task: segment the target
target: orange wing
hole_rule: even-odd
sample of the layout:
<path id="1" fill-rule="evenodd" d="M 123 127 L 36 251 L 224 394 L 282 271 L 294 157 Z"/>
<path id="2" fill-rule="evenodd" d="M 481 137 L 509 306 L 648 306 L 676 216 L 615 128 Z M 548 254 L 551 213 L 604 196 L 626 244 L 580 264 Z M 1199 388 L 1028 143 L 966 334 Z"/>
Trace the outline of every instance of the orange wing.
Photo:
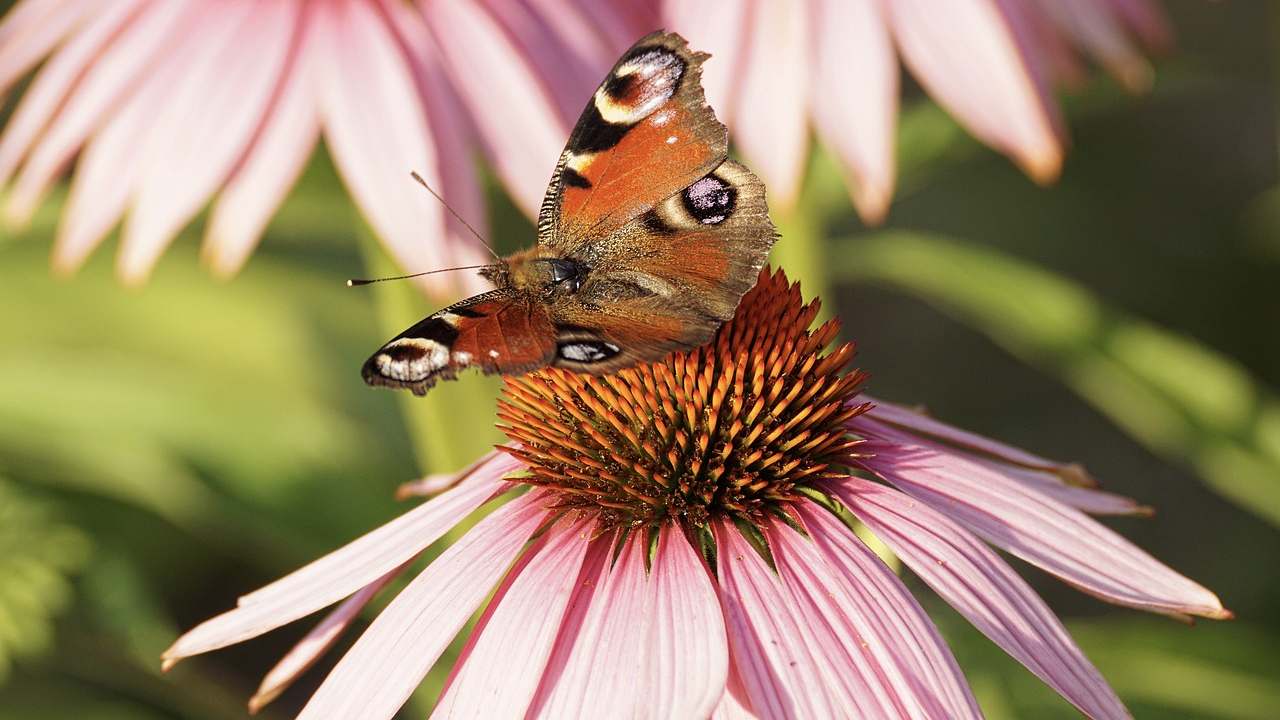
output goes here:
<path id="1" fill-rule="evenodd" d="M 624 54 L 594 94 L 580 118 L 560 158 L 539 216 L 539 243 L 560 255 L 578 254 L 591 240 L 607 235 L 714 170 L 728 155 L 728 133 L 707 104 L 700 82 L 701 64 L 709 55 L 691 52 L 684 39 L 673 33 L 656 32 L 643 38 Z"/>
<path id="2" fill-rule="evenodd" d="M 435 313 L 409 328 L 383 346 L 366 361 L 361 372 L 367 384 L 411 390 L 421 396 L 439 379 L 451 379 L 461 370 L 473 367 L 487 373 L 518 374 L 551 364 L 556 355 L 556 332 L 548 316 L 546 306 L 520 293 L 500 289 L 476 296 Z"/>

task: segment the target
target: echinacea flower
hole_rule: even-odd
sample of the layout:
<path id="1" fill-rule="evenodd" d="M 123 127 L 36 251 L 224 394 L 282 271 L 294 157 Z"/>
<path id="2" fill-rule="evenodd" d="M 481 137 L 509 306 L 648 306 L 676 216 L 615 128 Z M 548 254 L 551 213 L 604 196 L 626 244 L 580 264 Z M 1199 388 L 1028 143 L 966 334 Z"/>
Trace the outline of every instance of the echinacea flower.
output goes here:
<path id="1" fill-rule="evenodd" d="M 726 121 L 747 161 L 767 181 L 774 203 L 786 207 L 796 198 L 802 176 L 810 122 L 848 170 L 852 199 L 863 218 L 876 223 L 886 214 L 895 182 L 894 156 L 899 88 L 899 57 L 924 90 L 979 140 L 1008 155 L 1039 183 L 1058 176 L 1065 143 L 1063 125 L 1053 93 L 1056 84 L 1080 82 L 1082 53 L 1098 61 L 1131 91 L 1146 88 L 1152 72 L 1143 54 L 1167 47 L 1170 33 L 1164 15 L 1155 0 L 889 0 L 769 0 L 710 4 L 696 0 L 663 0 L 663 22 L 718 59 L 705 67 L 704 82 L 708 99 Z"/>
<path id="2" fill-rule="evenodd" d="M 851 516 L 869 527 L 929 585 L 985 634 L 1091 718 L 1128 717 L 1123 705 L 1037 594 L 987 544 L 1001 548 L 1106 601 L 1174 615 L 1229 616 L 1212 593 L 1151 558 L 1085 513 L 1142 513 L 1135 502 L 1097 490 L 1080 468 L 1049 461 L 885 403 L 859 401 L 864 374 L 850 368 L 852 344 L 825 351 L 839 330 L 835 320 L 809 331 L 819 309 L 780 273 L 767 272 L 708 345 L 609 376 L 587 376 L 551 368 L 508 380 L 499 416 L 512 442 L 458 477 L 451 488 L 381 528 L 239 601 L 237 607 L 186 632 L 164 655 L 167 663 L 242 641 L 341 602 L 268 676 L 251 706 L 268 702 L 330 646 L 372 597 L 461 519 L 486 504 L 499 505 L 406 584 L 344 656 L 302 710 L 303 718 L 389 718 L 398 710 L 475 611 L 481 613 L 435 707 L 437 717 L 774 717 L 978 718 L 980 710 L 948 646 L 902 582 L 851 530 Z"/>

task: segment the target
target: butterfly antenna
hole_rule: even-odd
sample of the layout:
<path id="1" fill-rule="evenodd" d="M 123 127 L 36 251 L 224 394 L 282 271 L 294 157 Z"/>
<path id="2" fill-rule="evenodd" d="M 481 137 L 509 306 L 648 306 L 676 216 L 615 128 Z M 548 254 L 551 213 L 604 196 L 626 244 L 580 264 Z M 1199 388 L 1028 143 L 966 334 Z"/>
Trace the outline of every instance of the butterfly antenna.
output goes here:
<path id="1" fill-rule="evenodd" d="M 380 282 L 413 278 L 431 274 L 460 270 L 477 269 L 492 267 L 488 265 L 474 265 L 440 269 L 399 276 L 374 278 L 370 279 L 348 279 L 345 284 L 349 287 L 355 287 Z"/>
<path id="2" fill-rule="evenodd" d="M 496 253 L 485 239 L 464 219 L 415 171 L 411 171 L 411 176 L 420 184 L 447 209 L 449 213 L 465 227 L 485 248 L 494 258 L 500 260 L 500 256 Z"/>

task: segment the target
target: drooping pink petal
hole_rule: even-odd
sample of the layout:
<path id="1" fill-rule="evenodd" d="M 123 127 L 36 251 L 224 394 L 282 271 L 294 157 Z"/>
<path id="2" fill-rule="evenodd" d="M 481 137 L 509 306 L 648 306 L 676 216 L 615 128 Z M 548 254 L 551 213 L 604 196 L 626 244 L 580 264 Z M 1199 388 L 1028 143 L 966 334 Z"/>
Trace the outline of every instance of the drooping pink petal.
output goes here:
<path id="1" fill-rule="evenodd" d="M 253 637 L 300 618 L 334 603 L 368 585 L 422 551 L 468 514 L 489 499 L 500 486 L 500 480 L 494 477 L 490 482 L 460 486 L 429 501 L 370 533 L 241 599 L 238 607 L 206 621 L 184 634 L 163 655 L 173 661 L 226 646 Z"/>
<path id="2" fill-rule="evenodd" d="M 679 529 L 668 526 L 662 529 L 647 588 L 652 615 L 644 673 L 638 680 L 641 685 L 640 696 L 648 713 L 655 718 L 706 718 L 722 697 L 728 674 L 728 646 L 722 613 L 707 567 Z"/>
<path id="3" fill-rule="evenodd" d="M 925 582 L 988 637 L 1091 718 L 1127 718 L 1124 706 L 1092 664 L 1086 659 L 1057 618 L 1031 588 L 994 552 L 939 512 L 892 489 L 854 477 L 828 487 L 831 492 Z"/>
<path id="4" fill-rule="evenodd" d="M 1167 51 L 1173 45 L 1173 33 L 1166 15 L 1160 4 L 1152 0 L 1109 0 L 1111 7 L 1148 49 L 1153 52 Z"/>
<path id="5" fill-rule="evenodd" d="M 1131 41 L 1121 18 L 1116 13 L 1109 0 L 1074 0 L 1068 4 L 1050 0 L 1034 0 L 1039 9 L 1050 17 L 1061 31 L 1067 34 L 1099 62 L 1114 77 L 1131 92 L 1139 92 L 1148 89 L 1152 80 L 1153 71 L 1147 60 Z"/>
<path id="6" fill-rule="evenodd" d="M 729 673 L 725 688 L 720 700 L 711 715 L 712 720 L 755 720 L 758 716 L 750 709 L 745 689 L 734 664 L 730 663 Z"/>
<path id="7" fill-rule="evenodd" d="M 113 36 L 134 14 L 142 0 L 122 0 L 107 6 L 102 12 L 91 18 L 69 40 L 59 51 L 54 54 L 35 76 L 5 127 L 0 142 L 0 186 L 5 185 L 22 158 L 39 135 L 49 124 L 75 82 L 82 77 L 93 59 Z"/>
<path id="8" fill-rule="evenodd" d="M 315 10 L 309 3 L 301 9 L 289 66 L 282 70 L 281 83 L 252 144 L 239 166 L 227 181 L 211 212 L 204 241 L 203 253 L 215 273 L 225 277 L 234 274 L 242 267 L 263 233 L 270 219 L 303 169 L 319 137 L 320 129 L 316 83 L 313 73 L 315 48 L 311 27 Z"/>
<path id="9" fill-rule="evenodd" d="M 389 26 L 388 18 L 368 3 L 343 0 L 323 6 L 316 26 L 322 28 L 323 48 L 320 52 L 321 107 L 325 134 L 340 174 L 368 220 L 402 268 L 411 271 L 440 267 L 443 252 L 444 209 L 409 177 L 412 171 L 418 171 L 432 186 L 439 187 L 438 160 L 428 121 L 418 94 L 408 56 Z"/>
<path id="10" fill-rule="evenodd" d="M 968 459 L 911 443 L 909 435 L 889 441 L 868 441 L 859 449 L 872 456 L 859 461 L 865 468 L 964 525 L 997 546 L 1053 574 L 1079 589 L 1114 603 L 1167 614 L 1192 614 L 1218 618 L 1231 616 L 1212 592 L 1174 571 L 1075 508 L 1068 507 Z"/>
<path id="11" fill-rule="evenodd" d="M 887 213 L 895 182 L 895 146 L 898 103 L 898 65 L 880 2 L 876 0 L 817 0 L 812 6 L 814 73 L 809 96 L 815 124 L 824 141 L 834 150 L 853 178 L 850 189 L 854 203 L 863 219 L 870 223 L 879 223 Z"/>
<path id="12" fill-rule="evenodd" d="M 1044 80 L 1033 73 L 1009 15 L 1017 6 L 992 0 L 956 0 L 942 4 L 925 0 L 897 0 L 885 4 L 897 45 L 907 66 L 930 94 L 980 140 L 1011 156 L 1035 181 L 1049 182 L 1059 174 L 1063 150 L 1055 133 L 1057 111 Z"/>
<path id="13" fill-rule="evenodd" d="M 281 1 L 261 5 L 253 0 L 235 0 L 221 4 L 221 11 L 204 23 L 198 36 L 185 40 L 204 46 L 181 82 L 171 89 L 163 109 L 143 142 L 139 160 L 145 167 L 138 181 L 134 204 L 124 228 L 117 268 L 125 282 L 136 283 L 144 280 L 169 242 L 194 216 L 233 169 L 260 126 L 292 47 L 301 3 Z"/>
<path id="14" fill-rule="evenodd" d="M 135 106 L 137 95 L 148 95 L 147 124 L 160 112 L 162 97 L 161 79 L 170 84 L 191 61 L 192 48 L 181 40 L 195 31 L 212 12 L 206 3 L 150 3 L 124 30 L 93 63 L 30 153 L 5 208 L 5 220 L 12 225 L 22 226 L 29 220 L 52 181 L 108 113 L 112 116 L 106 126 L 115 125 L 115 116 L 125 111 L 120 105 Z M 128 139 L 135 145 L 129 164 L 136 166 L 137 138 L 146 134 L 140 132 Z M 116 186 L 110 192 L 127 194 L 132 188 Z M 55 264 L 66 268 L 75 265 L 55 258 Z M 102 231 L 106 231 L 118 218 L 118 214 Z M 138 168 L 132 166 L 126 171 L 133 175 Z"/>
<path id="15" fill-rule="evenodd" d="M 769 190 L 769 202 L 772 209 L 785 209 L 794 204 L 802 179 L 807 152 L 808 133 L 809 47 L 807 8 L 802 3 L 780 2 L 759 2 L 754 4 L 753 32 L 741 58 L 739 92 L 734 99 L 733 124 L 733 139 L 751 166 L 764 180 Z"/>
<path id="16" fill-rule="evenodd" d="M 373 598 L 389 583 L 405 570 L 409 563 L 405 563 L 361 589 L 341 603 L 288 652 L 266 675 L 248 704 L 250 713 L 255 713 L 275 699 L 329 650 Z"/>
<path id="17" fill-rule="evenodd" d="M 432 496 L 460 484 L 471 482 L 484 482 L 491 477 L 502 477 L 525 467 L 522 462 L 505 452 L 497 451 L 490 451 L 478 461 L 462 471 L 453 473 L 439 473 L 401 484 L 396 491 L 396 500 L 402 500 L 412 497 Z M 520 447 L 515 444 L 508 444 L 508 447 Z"/>
<path id="18" fill-rule="evenodd" d="M 530 705 L 555 642 L 565 610 L 575 590 L 591 538 L 590 524 L 584 521 L 570 522 L 563 521 L 548 530 L 538 545 L 529 549 L 505 579 L 471 634 L 432 716 L 442 718 L 522 717 Z"/>
<path id="19" fill-rule="evenodd" d="M 822 717 L 870 717 L 883 715 L 883 707 L 864 684 L 858 688 L 862 676 L 853 672 L 830 675 L 824 666 L 829 657 L 813 633 L 822 631 L 820 618 L 794 598 L 782 581 L 731 524 L 718 522 L 715 527 L 720 595 L 729 641 L 730 653 L 752 710 L 761 718 Z M 835 643 L 835 638 L 827 637 L 826 644 Z"/>
<path id="20" fill-rule="evenodd" d="M 436 175 L 439 184 L 434 188 L 457 214 L 482 238 L 488 238 L 487 215 L 483 195 L 483 183 L 477 172 L 474 154 L 478 139 L 452 80 L 444 68 L 439 49 L 421 14 L 411 5 L 393 2 L 385 4 L 385 8 L 405 46 L 415 81 L 427 115 L 437 159 Z M 493 256 L 485 241 L 475 237 L 469 229 L 451 213 L 446 213 L 442 237 L 443 252 L 440 267 L 464 267 L 492 262 Z M 492 288 L 489 282 L 475 273 L 456 273 L 430 276 L 421 279 L 430 290 L 445 294 L 476 294 Z"/>
<path id="21" fill-rule="evenodd" d="M 862 396 L 860 401 L 869 401 L 875 404 L 867 413 L 857 415 L 851 423 L 851 429 L 860 434 L 867 433 L 875 437 L 880 423 L 885 423 L 915 435 L 922 435 L 945 444 L 969 451 L 976 455 L 985 455 L 1004 462 L 1054 474 L 1070 484 L 1081 486 L 1096 486 L 1097 482 L 1078 465 L 1053 461 L 1020 449 L 944 423 L 922 413 L 878 399 Z"/>
<path id="22" fill-rule="evenodd" d="M 12 84 L 31 69 L 98 9 L 94 4 L 61 0 L 24 0 L 9 10 L 0 24 L 0 95 L 7 91 Z"/>
<path id="23" fill-rule="evenodd" d="M 393 717 L 478 606 L 510 566 L 515 557 L 547 515 L 542 494 L 535 492 L 520 496 L 482 520 L 424 570 L 382 612 L 336 666 L 298 716 L 300 720 L 356 717 L 380 720 Z"/>
<path id="24" fill-rule="evenodd" d="M 530 216 L 536 215 L 555 164 L 569 131 L 569 126 L 523 54 L 492 16 L 477 3 L 454 0 L 420 3 L 452 77 L 467 79 L 457 87 L 479 130 L 489 159 L 518 205 Z M 519 122 L 510 122 L 513 113 L 518 113 Z"/>
<path id="25" fill-rule="evenodd" d="M 1005 464 L 971 455 L 972 460 L 1043 495 L 1064 504 L 1094 515 L 1131 515 L 1148 516 L 1153 514 L 1153 510 L 1131 498 L 1108 492 L 1066 484 L 1058 476 L 1051 473 Z"/>
<path id="26" fill-rule="evenodd" d="M 856 656 L 875 672 L 875 679 L 903 706 L 910 717 L 978 718 L 982 716 L 957 662 L 927 615 L 895 574 L 838 519 L 817 506 L 801 506 L 797 511 L 813 541 L 806 540 L 790 529 L 778 525 L 770 536 L 780 571 L 793 574 L 792 588 L 804 588 L 823 606 L 837 636 L 845 639 L 846 651 L 862 652 Z M 837 572 L 823 572 L 826 566 Z"/>
<path id="27" fill-rule="evenodd" d="M 687 627 L 686 620 L 717 620 L 707 573 L 692 560 L 670 541 L 688 544 L 682 537 L 669 538 L 665 560 L 669 567 L 659 569 L 656 558 L 652 575 L 646 575 L 644 556 L 648 549 L 643 537 L 633 536 L 627 540 L 615 564 L 597 570 L 598 587 L 581 589 L 573 599 L 529 715 L 542 718 L 585 717 L 590 708 L 614 707 L 629 717 L 636 708 L 652 708 L 651 717 L 697 717 L 707 715 L 718 699 L 728 665 L 723 656 L 717 657 L 715 627 Z M 678 673 L 679 681 L 658 691 L 655 680 L 670 680 Z M 663 631 L 677 631 L 682 637 L 658 637 Z M 678 579 L 690 583 L 679 590 L 672 585 Z M 678 647 L 687 653 L 682 657 L 671 657 Z M 580 582 L 591 583 L 591 576 L 584 576 Z M 723 654 L 723 635 L 719 635 L 720 650 Z M 596 542 L 608 544 L 609 536 Z"/>
<path id="28" fill-rule="evenodd" d="M 702 67 L 702 79 L 707 100 L 721 121 L 732 128 L 734 124 L 734 111 L 738 94 L 738 81 L 742 75 L 740 63 L 755 30 L 750 2 L 724 2 L 708 3 L 701 0 L 663 0 L 661 8 L 661 20 L 668 29 L 678 32 L 688 40 L 691 47 L 710 54 L 711 58 Z"/>

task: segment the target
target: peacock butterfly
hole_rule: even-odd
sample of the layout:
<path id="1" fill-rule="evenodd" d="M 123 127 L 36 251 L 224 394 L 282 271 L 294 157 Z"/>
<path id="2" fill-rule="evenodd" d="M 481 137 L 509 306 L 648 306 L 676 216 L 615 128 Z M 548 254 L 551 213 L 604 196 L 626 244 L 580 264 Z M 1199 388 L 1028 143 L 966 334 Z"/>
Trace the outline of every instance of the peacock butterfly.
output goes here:
<path id="1" fill-rule="evenodd" d="M 764 184 L 745 167 L 728 158 L 728 133 L 705 102 L 699 68 L 709 55 L 692 52 L 680 35 L 659 31 L 641 39 L 621 57 L 587 104 L 558 161 L 539 214 L 536 246 L 513 254 L 479 270 L 497 288 L 448 307 L 413 325 L 380 348 L 363 366 L 363 377 L 370 385 L 409 389 L 422 396 L 438 379 L 454 378 L 458 371 L 472 366 L 488 373 L 518 374 L 550 365 L 588 373 L 610 372 L 705 343 L 732 313 L 756 278 L 777 235 L 767 213 Z"/>

